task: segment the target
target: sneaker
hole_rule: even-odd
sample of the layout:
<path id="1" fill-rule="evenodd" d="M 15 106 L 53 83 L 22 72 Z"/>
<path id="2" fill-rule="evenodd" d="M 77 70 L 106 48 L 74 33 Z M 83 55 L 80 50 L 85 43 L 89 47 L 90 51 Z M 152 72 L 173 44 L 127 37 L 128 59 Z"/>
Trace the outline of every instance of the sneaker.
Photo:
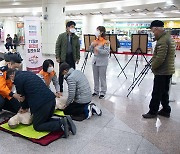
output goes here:
<path id="1" fill-rule="evenodd" d="M 69 136 L 69 132 L 67 118 L 66 117 L 62 117 L 61 122 L 62 122 L 61 127 L 62 131 L 63 129 L 64 135 L 63 137 L 66 138 Z"/>
<path id="2" fill-rule="evenodd" d="M 98 95 L 99 94 L 93 93 L 92 95 L 93 97 Z"/>
<path id="3" fill-rule="evenodd" d="M 92 115 L 92 107 L 89 103 L 88 108 L 88 115 L 86 119 L 89 119 Z"/>
<path id="4" fill-rule="evenodd" d="M 157 117 L 157 114 L 150 114 L 149 112 L 147 113 L 142 115 L 143 117 L 144 118 L 149 119 Z"/>
<path id="5" fill-rule="evenodd" d="M 102 111 L 93 103 L 90 104 L 92 108 L 92 113 L 96 113 L 99 117 L 100 116 L 102 115 Z"/>
<path id="6" fill-rule="evenodd" d="M 170 118 L 170 113 L 168 113 L 164 111 L 163 110 L 162 108 L 159 112 L 158 110 L 158 115 L 163 116 L 167 118 Z"/>
<path id="7" fill-rule="evenodd" d="M 69 129 L 74 136 L 76 133 L 76 127 L 72 120 L 70 116 L 66 116 L 69 127 Z"/>
<path id="8" fill-rule="evenodd" d="M 105 95 L 101 95 L 100 94 L 99 99 L 101 99 L 105 98 Z"/>

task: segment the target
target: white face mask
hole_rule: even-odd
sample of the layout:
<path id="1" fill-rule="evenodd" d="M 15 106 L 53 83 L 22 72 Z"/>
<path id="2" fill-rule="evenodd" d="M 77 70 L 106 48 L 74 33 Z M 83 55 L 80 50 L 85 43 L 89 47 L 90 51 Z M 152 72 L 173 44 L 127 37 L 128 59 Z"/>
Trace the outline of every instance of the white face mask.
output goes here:
<path id="1" fill-rule="evenodd" d="M 74 28 L 70 28 L 70 32 L 73 33 L 77 32 L 76 31 L 76 29 Z"/>
<path id="2" fill-rule="evenodd" d="M 98 29 L 95 33 L 96 38 L 97 37 L 100 36 L 100 31 Z"/>
<path id="3" fill-rule="evenodd" d="M 155 36 L 153 32 L 150 32 L 150 33 L 151 38 L 154 42 Z"/>
<path id="4" fill-rule="evenodd" d="M 53 67 L 48 67 L 48 68 L 47 72 L 50 73 L 55 70 L 54 69 Z"/>

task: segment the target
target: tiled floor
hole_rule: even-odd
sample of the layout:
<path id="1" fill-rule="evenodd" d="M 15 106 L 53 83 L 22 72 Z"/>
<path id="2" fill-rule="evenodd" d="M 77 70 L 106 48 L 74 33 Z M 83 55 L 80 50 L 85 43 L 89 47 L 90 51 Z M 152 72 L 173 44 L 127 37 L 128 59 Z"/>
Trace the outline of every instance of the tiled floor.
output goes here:
<path id="1" fill-rule="evenodd" d="M 127 81 L 122 73 L 118 79 L 117 76 L 121 70 L 112 54 L 109 60 L 109 64 L 107 72 L 107 78 L 108 90 L 105 99 L 101 100 L 97 97 L 92 100 L 102 109 L 103 113 L 102 117 L 94 116 L 88 120 L 81 122 L 75 122 L 77 127 L 77 135 L 73 136 L 72 135 L 67 139 L 60 139 L 45 147 L 39 146 L 19 137 L 15 137 L 1 131 L 0 132 L 0 154 L 15 153 L 19 154 L 24 153 L 48 153 L 81 154 L 98 154 L 102 153 L 107 154 L 124 154 L 128 153 L 137 154 L 180 154 L 180 96 L 179 97 L 180 89 L 180 51 L 177 51 L 176 64 L 176 72 L 172 79 L 177 84 L 171 86 L 170 99 L 175 101 L 170 103 L 172 110 L 171 117 L 168 119 L 160 116 L 155 119 L 143 119 L 141 115 L 147 112 L 150 99 L 151 99 L 151 95 L 153 79 L 153 75 L 150 70 L 140 85 L 135 87 L 131 94 L 127 98 L 128 88 L 132 82 L 136 57 L 134 57 L 125 70 L 128 78 Z M 85 69 L 85 73 L 90 83 L 92 90 L 93 88 L 93 80 L 91 64 L 92 58 L 88 58 L 87 64 Z M 118 55 L 117 56 L 122 66 L 125 66 L 130 56 Z M 145 62 L 140 56 L 136 75 L 144 68 Z M 81 53 L 81 60 L 79 65 L 77 65 L 77 69 L 80 69 L 84 61 L 84 53 Z M 44 58 L 51 58 L 55 61 L 54 55 L 44 55 Z M 25 53 L 20 47 L 19 50 L 24 58 Z M 4 47 L 1 44 L 0 49 L 4 51 Z M 58 70 L 58 66 L 56 62 L 55 70 Z M 67 87 L 64 92 L 67 96 Z"/>

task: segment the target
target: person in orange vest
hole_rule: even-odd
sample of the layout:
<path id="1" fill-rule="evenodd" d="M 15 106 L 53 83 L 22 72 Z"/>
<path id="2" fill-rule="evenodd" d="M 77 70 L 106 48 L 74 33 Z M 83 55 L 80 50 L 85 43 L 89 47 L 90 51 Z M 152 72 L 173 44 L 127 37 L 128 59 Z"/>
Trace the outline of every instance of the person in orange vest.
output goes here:
<path id="1" fill-rule="evenodd" d="M 55 92 L 56 97 L 58 97 L 62 96 L 62 93 L 60 92 L 60 88 L 57 77 L 56 72 L 54 70 L 54 62 L 50 59 L 46 59 L 43 63 L 43 68 L 39 73 L 38 75 L 43 79 L 46 85 L 50 88 L 50 84 L 52 80 L 54 86 L 56 90 L 56 94 Z"/>
<path id="2" fill-rule="evenodd" d="M 104 98 L 107 90 L 106 78 L 106 74 L 108 62 L 108 59 L 110 51 L 110 43 L 109 41 L 105 39 L 105 34 L 106 30 L 104 26 L 98 26 L 96 30 L 95 36 L 96 34 L 96 40 L 94 40 L 90 46 L 90 51 L 94 53 L 94 57 L 92 61 L 93 72 L 94 82 L 94 93 L 91 95 L 93 96 L 97 96 L 98 94 L 100 99 Z"/>
<path id="3" fill-rule="evenodd" d="M 14 68 L 19 68 L 21 65 L 22 60 L 23 60 L 19 54 L 8 53 L 4 55 L 4 61 L 3 59 L 0 63 L 0 111 L 1 113 L 2 109 L 10 111 L 14 113 L 17 113 L 19 111 L 20 107 L 20 103 L 21 99 L 19 100 L 15 99 L 17 98 L 17 95 L 15 93 L 14 96 L 12 91 L 13 83 L 10 79 L 7 79 L 7 71 L 9 68 L 16 69 Z"/>

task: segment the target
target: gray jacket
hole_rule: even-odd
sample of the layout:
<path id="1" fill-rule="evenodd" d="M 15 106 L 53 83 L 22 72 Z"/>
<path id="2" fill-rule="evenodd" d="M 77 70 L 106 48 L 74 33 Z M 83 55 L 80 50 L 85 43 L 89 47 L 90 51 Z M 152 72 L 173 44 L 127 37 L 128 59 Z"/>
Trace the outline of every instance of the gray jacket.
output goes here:
<path id="1" fill-rule="evenodd" d="M 68 72 L 64 77 L 64 78 L 67 82 L 68 86 L 68 98 L 66 104 L 67 105 L 68 105 L 74 101 L 74 102 L 78 103 L 83 104 L 91 102 L 92 98 L 92 93 L 90 88 L 89 83 L 86 77 L 82 72 L 78 70 L 74 70 L 72 67 Z"/>
<path id="2" fill-rule="evenodd" d="M 108 61 L 110 50 L 110 45 L 108 44 L 106 44 L 102 46 L 98 46 L 98 53 L 96 56 L 94 53 L 94 57 L 92 61 L 92 64 L 96 64 L 96 66 L 106 66 L 108 65 Z M 94 48 L 91 44 L 90 46 L 90 51 L 93 52 L 94 52 Z"/>

